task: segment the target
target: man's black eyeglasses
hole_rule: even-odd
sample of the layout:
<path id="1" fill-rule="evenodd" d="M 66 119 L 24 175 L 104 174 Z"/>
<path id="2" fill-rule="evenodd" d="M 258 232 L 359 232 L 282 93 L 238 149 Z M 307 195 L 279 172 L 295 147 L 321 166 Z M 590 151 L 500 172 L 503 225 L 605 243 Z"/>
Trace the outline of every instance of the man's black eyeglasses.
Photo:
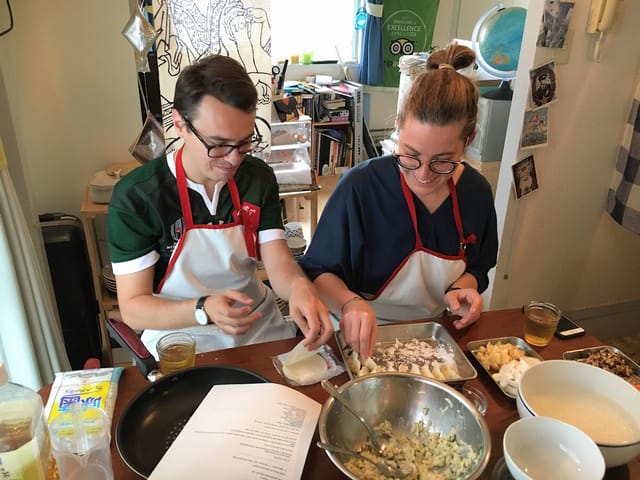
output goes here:
<path id="1" fill-rule="evenodd" d="M 431 160 L 426 163 L 433 173 L 440 174 L 447 174 L 452 173 L 461 162 L 449 160 Z M 393 156 L 400 167 L 410 170 L 417 170 L 423 163 L 423 161 L 416 157 L 411 155 L 394 153 Z"/>
<path id="2" fill-rule="evenodd" d="M 184 122 L 207 150 L 207 153 L 210 158 L 221 158 L 231 154 L 234 149 L 237 149 L 240 155 L 244 155 L 259 150 L 261 146 L 262 137 L 257 133 L 252 136 L 250 140 L 235 145 L 229 144 L 217 144 L 211 145 L 206 142 L 194 127 L 190 120 L 183 115 Z"/>

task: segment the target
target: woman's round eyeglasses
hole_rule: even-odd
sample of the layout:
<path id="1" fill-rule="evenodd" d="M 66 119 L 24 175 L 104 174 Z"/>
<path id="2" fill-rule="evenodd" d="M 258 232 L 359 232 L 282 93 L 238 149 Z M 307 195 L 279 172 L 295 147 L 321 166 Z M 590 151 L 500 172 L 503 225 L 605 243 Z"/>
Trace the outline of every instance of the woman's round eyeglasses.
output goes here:
<path id="1" fill-rule="evenodd" d="M 433 173 L 440 174 L 447 174 L 452 173 L 461 162 L 460 161 L 444 160 L 430 160 L 426 162 L 429 168 Z M 412 155 L 393 153 L 392 155 L 400 167 L 410 170 L 415 170 L 421 167 L 424 162 L 420 159 Z"/>
<path id="2" fill-rule="evenodd" d="M 236 144 L 215 144 L 211 145 L 206 142 L 195 128 L 189 119 L 183 115 L 183 119 L 188 127 L 207 150 L 208 157 L 213 158 L 221 158 L 231 154 L 235 148 L 241 156 L 253 152 L 260 151 L 262 148 L 262 136 L 256 133 L 249 140 Z"/>

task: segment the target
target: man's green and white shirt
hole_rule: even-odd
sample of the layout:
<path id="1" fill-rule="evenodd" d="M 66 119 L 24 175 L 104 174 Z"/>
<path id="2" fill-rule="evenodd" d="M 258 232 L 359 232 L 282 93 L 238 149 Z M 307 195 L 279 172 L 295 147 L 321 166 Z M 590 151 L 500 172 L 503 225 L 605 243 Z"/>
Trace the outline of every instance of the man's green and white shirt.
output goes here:
<path id="1" fill-rule="evenodd" d="M 184 221 L 179 198 L 175 173 L 175 154 L 169 153 L 135 169 L 122 178 L 115 186 L 108 209 L 108 238 L 110 258 L 115 274 L 125 274 L 140 271 L 155 264 L 154 289 L 164 276 L 172 253 L 184 230 Z M 277 239 L 285 239 L 278 193 L 278 186 L 273 170 L 258 158 L 246 156 L 234 176 L 241 203 L 247 202 L 260 207 L 261 211 L 258 230 L 260 244 Z M 194 224 L 220 224 L 233 222 L 233 205 L 228 184 L 216 185 L 212 200 L 207 197 L 204 186 L 187 180 Z"/>

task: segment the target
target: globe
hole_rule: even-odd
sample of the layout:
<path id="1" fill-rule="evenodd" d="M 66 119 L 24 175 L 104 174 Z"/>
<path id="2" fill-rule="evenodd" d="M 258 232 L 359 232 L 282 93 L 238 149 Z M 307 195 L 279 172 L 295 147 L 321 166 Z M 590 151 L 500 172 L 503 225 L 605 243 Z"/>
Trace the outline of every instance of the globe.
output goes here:
<path id="1" fill-rule="evenodd" d="M 526 9 L 519 7 L 504 7 L 500 2 L 492 7 L 480 17 L 475 26 L 472 35 L 472 45 L 476 55 L 476 60 L 479 66 L 490 75 L 503 81 L 500 88 L 500 96 L 510 95 L 511 91 L 507 82 L 515 77 L 519 58 L 526 17 Z"/>

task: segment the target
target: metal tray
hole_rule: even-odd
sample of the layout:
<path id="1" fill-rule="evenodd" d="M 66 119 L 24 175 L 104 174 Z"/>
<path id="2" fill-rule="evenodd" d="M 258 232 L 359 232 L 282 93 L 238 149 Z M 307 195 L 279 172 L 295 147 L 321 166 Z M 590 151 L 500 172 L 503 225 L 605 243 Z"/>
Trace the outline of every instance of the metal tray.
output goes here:
<path id="1" fill-rule="evenodd" d="M 517 337 L 500 337 L 496 338 L 472 341 L 467 344 L 467 348 L 478 362 L 482 368 L 489 376 L 503 393 L 508 397 L 515 400 L 516 396 L 502 388 L 499 383 L 494 380 L 492 374 L 497 372 L 492 372 L 485 368 L 480 362 L 477 356 L 478 351 L 481 346 L 484 346 L 490 343 L 495 344 L 498 342 L 505 344 L 511 344 L 523 350 L 526 356 L 534 357 L 542 361 L 545 360 L 521 338 Z"/>
<path id="2" fill-rule="evenodd" d="M 443 345 L 453 356 L 459 375 L 458 378 L 447 379 L 444 383 L 451 384 L 460 384 L 477 376 L 477 372 L 462 350 L 443 326 L 434 322 L 419 323 L 396 325 L 392 324 L 378 325 L 376 345 L 389 345 L 397 340 L 404 341 L 416 339 L 437 345 Z M 347 360 L 352 348 L 346 343 L 341 331 L 336 331 L 335 335 L 338 346 L 350 378 L 354 379 L 355 375 L 349 368 Z"/>
<path id="3" fill-rule="evenodd" d="M 620 376 L 637 387 L 640 387 L 640 365 L 623 352 L 617 348 L 612 346 L 599 346 L 597 347 L 593 347 L 567 351 L 563 353 L 563 359 L 568 360 L 578 360 L 587 358 L 590 354 L 604 351 L 608 351 L 620 358 L 623 361 L 632 369 L 633 373 L 630 377 Z"/>

